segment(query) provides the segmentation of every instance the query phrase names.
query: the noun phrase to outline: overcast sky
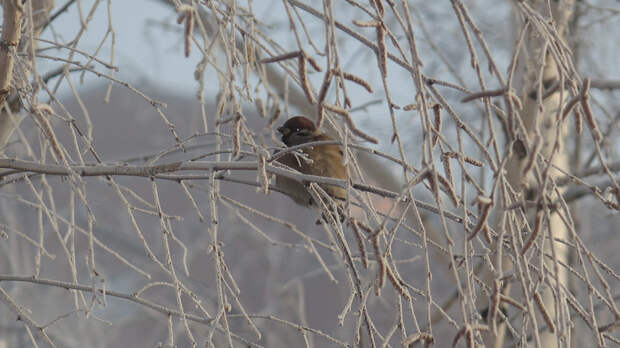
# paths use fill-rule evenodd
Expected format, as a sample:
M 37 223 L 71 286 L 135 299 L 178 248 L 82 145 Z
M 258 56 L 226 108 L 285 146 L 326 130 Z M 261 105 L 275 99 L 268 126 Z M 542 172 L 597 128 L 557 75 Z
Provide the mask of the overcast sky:
M 115 65 L 121 69 L 116 77 L 131 82 L 139 82 L 139 79 L 146 79 L 152 83 L 157 83 L 185 91 L 195 90 L 196 85 L 193 78 L 193 71 L 200 57 L 197 53 L 185 59 L 180 32 L 183 26 L 176 24 L 176 17 L 169 6 L 153 0 L 133 0 L 129 1 L 111 1 L 111 12 L 112 24 L 116 34 Z M 108 26 L 107 10 L 108 2 L 102 1 L 80 42 L 80 48 L 90 53 L 94 52 L 106 33 Z M 53 29 L 65 42 L 73 39 L 77 32 L 79 20 L 77 6 L 71 6 L 69 10 L 63 14 L 54 22 Z M 109 62 L 111 46 L 111 38 L 108 38 L 99 57 Z M 94 1 L 83 1 L 83 11 L 86 15 Z M 41 64 L 45 67 L 59 66 L 57 62 Z M 48 39 L 52 37 L 52 31 L 47 30 L 43 36 Z M 88 81 L 95 81 L 97 77 L 89 76 Z M 167 24 L 168 28 L 163 27 Z

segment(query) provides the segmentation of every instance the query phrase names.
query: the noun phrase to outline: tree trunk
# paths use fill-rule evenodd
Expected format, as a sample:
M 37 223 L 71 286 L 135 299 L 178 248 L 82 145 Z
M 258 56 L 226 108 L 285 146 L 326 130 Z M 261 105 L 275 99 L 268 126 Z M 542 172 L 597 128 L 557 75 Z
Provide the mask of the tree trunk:
M 573 229 L 569 215 L 557 203 L 564 189 L 555 187 L 555 177 L 563 174 L 554 168 L 570 171 L 568 150 L 564 144 L 567 133 L 567 121 L 561 121 L 568 94 L 565 84 L 573 70 L 570 52 L 565 45 L 568 23 L 574 8 L 574 0 L 551 1 L 531 0 L 515 5 L 515 17 L 521 19 L 517 34 L 527 22 L 528 27 L 520 56 L 520 64 L 516 75 L 522 80 L 514 82 L 522 98 L 523 107 L 512 128 L 513 132 L 508 141 L 513 151 L 506 167 L 506 180 L 514 194 L 504 190 L 504 202 L 510 204 L 526 201 L 537 202 L 526 207 L 529 229 L 517 228 L 511 238 L 522 239 L 522 250 L 515 250 L 519 265 L 515 265 L 506 256 L 502 261 L 502 273 L 518 272 L 529 273 L 529 280 L 513 285 L 513 289 L 519 289 L 513 296 L 521 296 L 527 305 L 527 310 L 537 314 L 531 318 L 530 342 L 537 347 L 561 347 L 570 345 L 569 317 L 564 294 L 568 280 L 567 270 L 561 263 L 567 264 L 569 250 L 564 242 L 568 240 L 569 229 Z M 487 346 L 500 348 L 504 345 L 505 325 L 498 324 L 498 335 L 487 337 Z M 509 287 L 505 287 L 504 294 L 509 293 Z M 497 229 L 507 228 L 498 224 Z M 531 237 L 534 244 L 528 245 Z
M 33 50 L 36 49 L 38 41 L 36 39 L 43 28 L 49 17 L 49 13 L 54 6 L 54 0 L 34 0 L 21 5 L 22 1 L 14 0 L 2 0 L 3 12 L 2 35 L 0 40 L 0 154 L 4 153 L 6 146 L 19 123 L 19 119 L 13 114 L 19 111 L 20 104 L 15 87 L 16 76 L 15 65 L 18 53 L 30 51 L 30 44 L 34 45 Z M 33 33 L 35 37 L 31 40 L 22 40 L 22 22 L 29 23 L 30 17 L 34 23 L 33 29 L 28 23 L 25 30 L 28 34 Z M 19 72 L 24 75 L 18 80 L 27 82 L 30 78 L 30 72 L 24 69 Z M 34 64 L 34 57 L 25 54 L 26 59 L 32 59 L 23 66 Z M 31 8 L 33 15 L 28 15 Z

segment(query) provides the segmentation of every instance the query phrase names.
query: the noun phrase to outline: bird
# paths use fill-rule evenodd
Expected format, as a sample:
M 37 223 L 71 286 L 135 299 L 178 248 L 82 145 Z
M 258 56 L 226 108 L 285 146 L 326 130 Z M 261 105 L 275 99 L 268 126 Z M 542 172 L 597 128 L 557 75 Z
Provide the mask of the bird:
M 330 145 L 317 145 L 301 148 L 300 152 L 304 155 L 299 155 L 292 152 L 287 153 L 278 158 L 277 161 L 289 168 L 300 172 L 300 173 L 339 179 L 347 179 L 347 171 L 343 161 L 343 151 L 339 145 L 332 144 Z M 281 136 L 282 142 L 288 147 L 299 145 L 311 142 L 335 140 L 330 136 L 315 127 L 314 122 L 303 116 L 296 116 L 287 120 L 282 126 L 277 129 Z M 298 204 L 305 207 L 311 207 L 316 205 L 305 184 L 288 177 L 276 175 L 276 186 L 282 189 Z M 346 190 L 342 187 L 320 183 L 319 186 L 332 198 L 337 202 L 341 220 L 343 217 L 341 203 L 346 200 Z

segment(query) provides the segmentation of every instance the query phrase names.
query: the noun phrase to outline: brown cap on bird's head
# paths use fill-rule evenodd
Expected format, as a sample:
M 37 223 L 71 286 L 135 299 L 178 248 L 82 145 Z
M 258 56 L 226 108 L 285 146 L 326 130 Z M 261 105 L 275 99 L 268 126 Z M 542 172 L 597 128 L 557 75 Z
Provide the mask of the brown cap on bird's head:
M 278 128 L 278 131 L 281 133 L 288 131 L 288 132 L 293 131 L 304 129 L 314 132 L 316 128 L 313 122 L 309 119 L 303 116 L 296 116 L 291 118 L 284 123 L 282 127 Z
M 316 129 L 315 124 L 309 119 L 303 116 L 295 116 L 286 121 L 283 125 L 277 129 L 282 135 L 282 142 L 287 143 L 287 139 L 290 134 L 294 132 L 298 132 L 303 129 L 307 130 L 312 134 Z

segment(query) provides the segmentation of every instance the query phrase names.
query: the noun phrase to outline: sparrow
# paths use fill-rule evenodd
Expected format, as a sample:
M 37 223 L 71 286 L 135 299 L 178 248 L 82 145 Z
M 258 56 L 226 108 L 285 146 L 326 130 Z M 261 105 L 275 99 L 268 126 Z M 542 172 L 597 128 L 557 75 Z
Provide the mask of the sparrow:
M 278 162 L 301 173 L 305 174 L 342 179 L 347 179 L 347 170 L 343 163 L 343 151 L 339 145 L 316 145 L 303 148 L 299 151 L 304 155 L 301 155 L 290 152 L 277 159 Z M 295 116 L 286 121 L 282 126 L 277 129 L 281 136 L 282 143 L 289 147 L 311 142 L 333 140 L 335 139 L 318 129 L 311 120 L 303 116 Z M 308 190 L 307 186 L 300 182 L 284 176 L 276 176 L 276 186 L 282 188 L 297 204 L 307 207 L 316 205 Z M 346 190 L 341 187 L 325 184 L 318 184 L 326 193 L 338 203 L 346 201 Z M 339 212 L 343 212 L 339 206 Z

